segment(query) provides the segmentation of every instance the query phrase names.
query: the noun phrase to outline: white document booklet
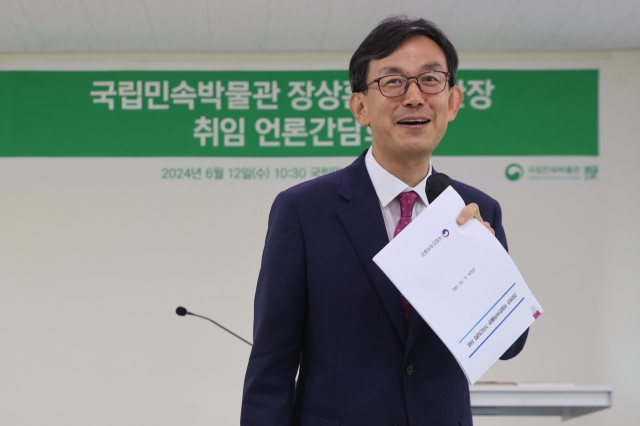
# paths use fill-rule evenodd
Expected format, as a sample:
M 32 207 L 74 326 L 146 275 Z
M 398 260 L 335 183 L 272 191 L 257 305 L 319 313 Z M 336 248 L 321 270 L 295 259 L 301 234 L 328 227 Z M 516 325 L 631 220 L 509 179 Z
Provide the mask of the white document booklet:
M 475 383 L 523 333 L 543 311 L 509 255 L 499 242 L 483 224 L 474 219 L 461 226 L 457 224 L 456 219 L 465 206 L 464 201 L 450 185 L 438 198 L 372 259 L 376 263 L 451 351 L 471 384 Z

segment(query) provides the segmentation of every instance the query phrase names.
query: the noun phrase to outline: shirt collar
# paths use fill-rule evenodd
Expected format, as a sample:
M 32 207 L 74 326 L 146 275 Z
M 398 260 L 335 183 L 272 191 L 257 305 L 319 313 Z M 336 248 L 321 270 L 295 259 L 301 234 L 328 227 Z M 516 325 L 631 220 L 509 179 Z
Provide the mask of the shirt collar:
M 384 208 L 402 192 L 415 191 L 426 206 L 429 205 L 425 192 L 426 180 L 432 173 L 432 167 L 430 163 L 428 172 L 424 179 L 419 182 L 416 186 L 412 188 L 383 168 L 374 157 L 370 147 L 365 157 L 365 163 L 369 175 L 377 195 L 383 208 Z

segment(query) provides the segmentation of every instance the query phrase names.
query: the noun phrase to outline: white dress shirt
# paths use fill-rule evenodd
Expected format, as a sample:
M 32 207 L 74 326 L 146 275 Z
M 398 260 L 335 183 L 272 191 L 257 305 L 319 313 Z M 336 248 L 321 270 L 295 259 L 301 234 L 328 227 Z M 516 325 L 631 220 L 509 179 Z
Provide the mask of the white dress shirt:
M 393 239 L 396 226 L 401 216 L 400 202 L 396 198 L 400 193 L 414 191 L 418 194 L 418 198 L 413 206 L 412 219 L 414 219 L 428 206 L 428 202 L 425 191 L 426 180 L 432 173 L 432 167 L 430 163 L 429 170 L 425 178 L 412 188 L 402 181 L 384 169 L 377 161 L 373 155 L 371 147 L 365 157 L 365 164 L 375 190 L 378 197 L 385 225 L 389 240 Z

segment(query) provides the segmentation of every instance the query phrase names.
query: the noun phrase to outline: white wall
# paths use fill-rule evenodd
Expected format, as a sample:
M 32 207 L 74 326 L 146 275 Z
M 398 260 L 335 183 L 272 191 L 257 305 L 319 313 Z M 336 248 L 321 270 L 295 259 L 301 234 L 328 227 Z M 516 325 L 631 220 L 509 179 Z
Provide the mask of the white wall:
M 266 190 L 237 191 L 61 190 L 0 191 L 0 425 L 173 425 L 177 423 L 227 425 L 238 424 L 242 383 L 250 348 L 200 318 L 178 318 L 173 311 L 178 304 L 213 318 L 250 340 L 253 296 L 270 204 L 277 192 Z M 640 309 L 639 263 L 640 259 L 640 166 L 640 51 L 556 54 L 462 53 L 463 62 L 556 64 L 560 61 L 578 65 L 598 63 L 601 67 L 600 131 L 603 162 L 598 186 L 591 188 L 482 188 L 501 202 L 512 255 L 546 311 L 533 326 L 524 352 L 514 360 L 498 363 L 483 379 L 490 380 L 568 382 L 580 384 L 611 384 L 614 389 L 614 408 L 571 421 L 576 426 L 637 424 L 640 414 Z M 61 64 L 109 61 L 198 61 L 215 59 L 241 61 L 348 61 L 349 54 L 301 55 L 0 55 L 0 68 L 33 61 Z M 549 425 L 561 422 L 555 418 L 511 418 L 476 418 L 477 425 Z

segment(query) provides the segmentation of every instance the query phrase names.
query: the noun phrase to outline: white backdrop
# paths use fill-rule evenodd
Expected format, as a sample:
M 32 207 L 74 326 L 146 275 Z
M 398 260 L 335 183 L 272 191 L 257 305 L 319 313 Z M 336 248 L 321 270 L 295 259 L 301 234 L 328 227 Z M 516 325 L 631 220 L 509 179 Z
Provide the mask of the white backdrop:
M 277 191 L 268 189 L 218 190 L 0 190 L 0 425 L 173 425 L 179 422 L 195 425 L 238 425 L 243 377 L 250 348 L 202 319 L 177 317 L 173 311 L 179 305 L 215 319 L 251 341 L 253 295 L 265 233 L 268 210 Z M 614 408 L 572 421 L 576 426 L 632 424 L 640 419 L 640 367 L 637 359 L 640 347 L 640 289 L 637 269 L 640 256 L 640 168 L 637 163 L 640 153 L 640 51 L 558 54 L 460 54 L 463 62 L 555 64 L 559 61 L 581 64 L 597 62 L 601 67 L 600 137 L 602 149 L 601 182 L 595 186 L 571 188 L 536 188 L 480 187 L 501 202 L 512 256 L 546 312 L 533 325 L 525 351 L 514 360 L 498 363 L 483 378 L 489 380 L 569 382 L 580 384 L 610 384 L 614 390 Z M 32 60 L 57 62 L 121 60 L 126 67 L 127 55 L 84 55 L 0 55 L 0 67 Z M 560 419 L 475 418 L 477 425 L 548 425 L 560 423 Z M 294 60 L 347 61 L 349 55 L 298 54 Z M 202 55 L 155 55 L 153 60 L 202 60 Z M 256 61 L 255 55 L 233 55 L 237 61 Z M 262 55 L 261 60 L 283 60 L 284 55 Z

